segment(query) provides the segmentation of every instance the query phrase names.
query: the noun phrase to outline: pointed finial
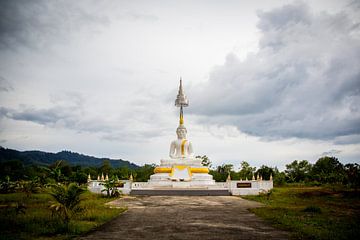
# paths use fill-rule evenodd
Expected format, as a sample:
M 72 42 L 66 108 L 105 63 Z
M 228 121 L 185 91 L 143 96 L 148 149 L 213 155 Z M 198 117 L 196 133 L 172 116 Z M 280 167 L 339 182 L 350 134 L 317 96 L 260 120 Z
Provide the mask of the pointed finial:
M 252 180 L 255 180 L 255 177 L 253 173 L 252 178 Z
M 106 174 L 105 180 L 108 181 L 109 179 L 108 174 Z
M 133 175 L 131 174 L 129 178 L 130 181 L 133 181 Z
M 178 91 L 178 93 L 177 97 L 175 101 L 175 106 L 180 107 L 187 107 L 189 104 L 189 102 L 183 90 L 182 82 L 182 78 L 180 78 L 180 83 Z
M 272 173 L 270 175 L 270 181 L 272 181 L 273 180 Z
M 260 180 L 259 173 L 257 175 L 257 180 Z
M 88 181 L 91 181 L 91 176 L 92 175 L 88 174 Z
M 97 179 L 99 182 L 100 180 L 100 176 L 98 174 Z
M 101 177 L 101 181 L 104 181 L 104 174 L 102 173 Z

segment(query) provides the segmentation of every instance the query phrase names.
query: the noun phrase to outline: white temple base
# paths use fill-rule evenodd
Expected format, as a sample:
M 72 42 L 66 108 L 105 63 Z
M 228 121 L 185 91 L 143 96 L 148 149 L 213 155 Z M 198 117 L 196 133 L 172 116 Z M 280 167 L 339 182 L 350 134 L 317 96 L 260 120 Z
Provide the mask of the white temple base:
M 167 187 L 204 187 L 211 186 L 215 185 L 215 179 L 214 181 L 212 175 L 204 173 L 193 173 L 192 176 L 191 180 L 187 181 L 175 180 L 171 180 L 169 174 L 167 173 L 157 173 L 150 176 L 150 180 L 148 182 L 150 186 L 155 187 L 157 186 L 162 187 L 166 186 Z
M 201 159 L 191 158 L 180 158 L 178 159 L 162 159 L 160 160 L 161 164 L 160 165 L 161 167 L 177 165 L 195 166 L 202 166 L 201 162 L 203 161 Z

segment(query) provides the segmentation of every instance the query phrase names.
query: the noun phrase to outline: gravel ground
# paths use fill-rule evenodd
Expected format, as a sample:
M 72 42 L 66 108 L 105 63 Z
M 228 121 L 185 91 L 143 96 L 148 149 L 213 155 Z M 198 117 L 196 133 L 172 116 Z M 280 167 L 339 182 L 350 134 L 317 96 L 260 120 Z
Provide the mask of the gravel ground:
M 247 210 L 251 208 L 261 207 L 260 203 L 246 200 L 232 196 L 141 196 L 133 197 L 132 195 L 107 203 L 113 207 L 127 207 L 128 210 L 115 219 L 92 231 L 84 236 L 78 238 L 79 240 L 118 239 L 147 239 L 151 240 L 164 239 L 269 239 L 289 239 L 289 233 L 274 228 Z

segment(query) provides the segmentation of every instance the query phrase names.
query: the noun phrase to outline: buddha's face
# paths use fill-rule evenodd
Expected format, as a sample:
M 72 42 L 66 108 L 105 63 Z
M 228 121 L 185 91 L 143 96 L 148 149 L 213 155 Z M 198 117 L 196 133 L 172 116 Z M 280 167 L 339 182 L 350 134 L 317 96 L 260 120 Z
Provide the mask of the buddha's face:
M 187 131 L 185 128 L 177 128 L 176 134 L 177 132 L 178 139 L 186 139 L 186 135 Z

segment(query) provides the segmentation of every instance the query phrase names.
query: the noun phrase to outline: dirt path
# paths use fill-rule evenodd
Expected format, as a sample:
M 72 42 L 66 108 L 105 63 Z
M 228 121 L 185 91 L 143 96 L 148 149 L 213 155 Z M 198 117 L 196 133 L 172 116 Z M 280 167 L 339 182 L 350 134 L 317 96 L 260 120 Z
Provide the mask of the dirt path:
M 111 202 L 111 206 L 127 206 L 128 210 L 120 216 L 99 228 L 78 239 L 86 240 L 111 239 L 147 239 L 151 240 L 164 239 L 274 239 L 288 239 L 288 233 L 275 229 L 248 211 L 249 208 L 253 208 L 262 206 L 258 203 L 231 196 L 142 196 L 140 197 L 127 197 Z

